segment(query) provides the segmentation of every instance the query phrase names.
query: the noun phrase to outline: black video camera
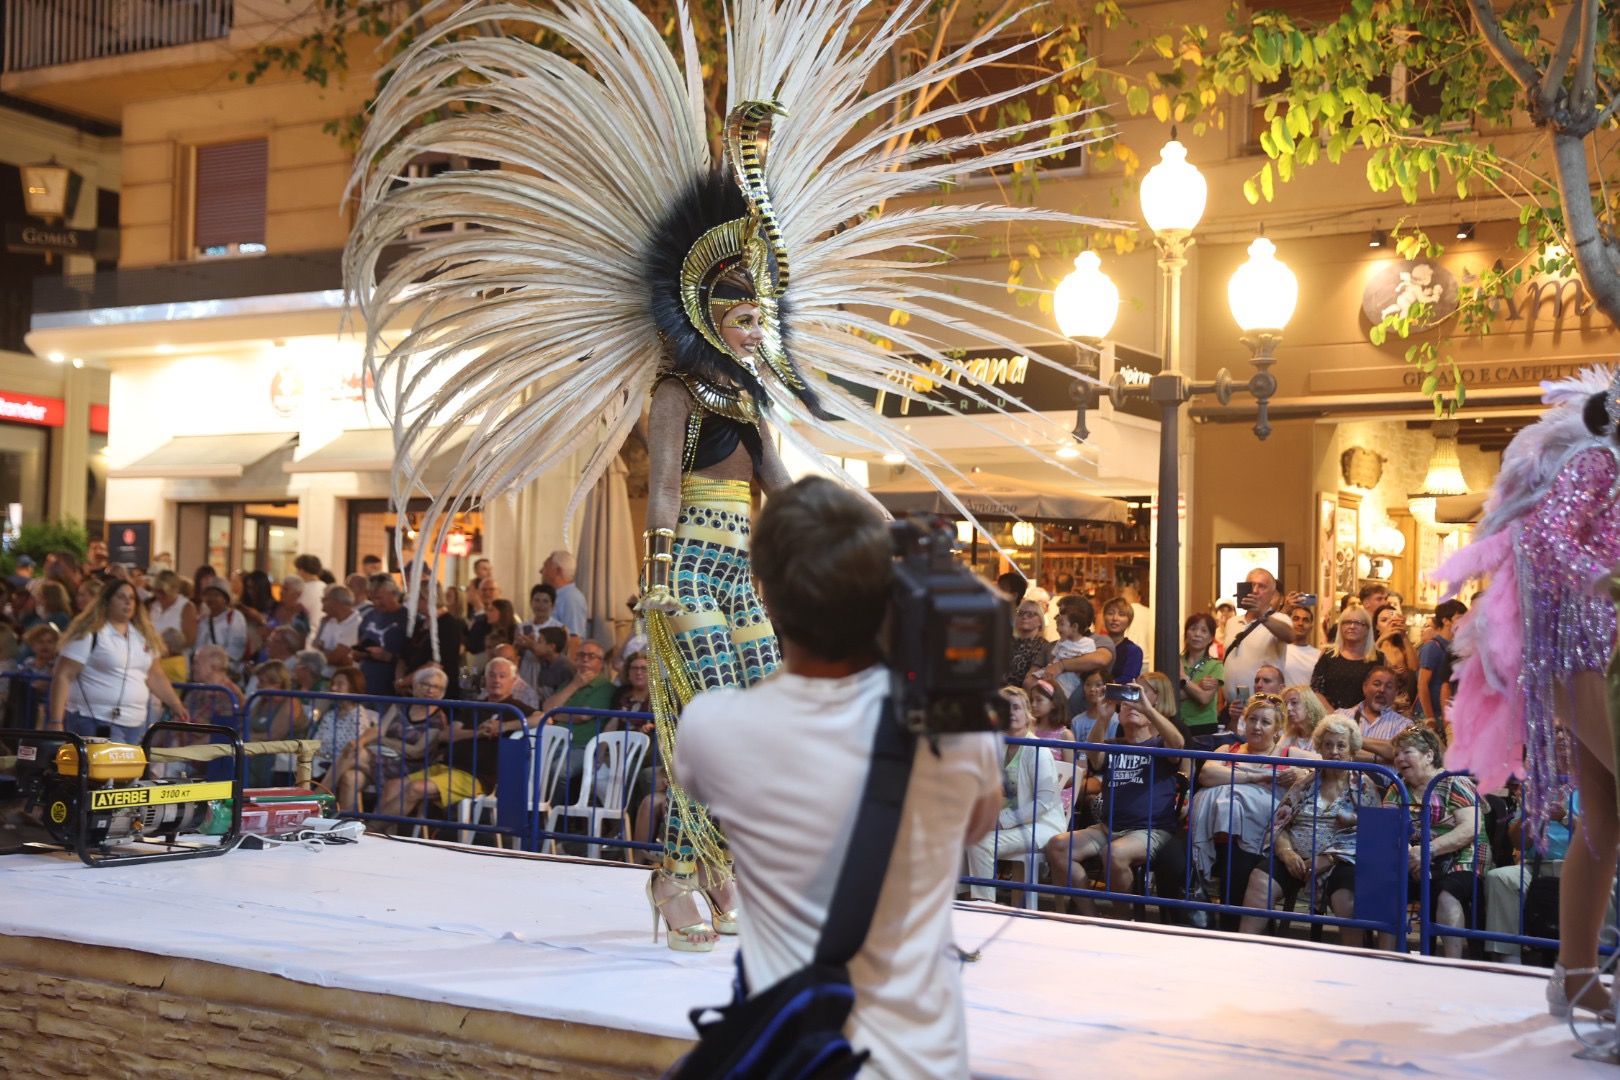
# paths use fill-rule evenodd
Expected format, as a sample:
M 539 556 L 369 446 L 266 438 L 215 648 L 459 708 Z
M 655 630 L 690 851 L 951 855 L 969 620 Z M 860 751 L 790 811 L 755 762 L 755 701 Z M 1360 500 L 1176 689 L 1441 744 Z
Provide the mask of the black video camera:
M 998 693 L 1008 666 L 1010 611 L 1007 601 L 952 556 L 956 536 L 951 523 L 939 517 L 915 515 L 895 521 L 890 528 L 894 559 L 894 579 L 889 614 L 889 660 L 899 688 L 901 718 L 911 732 L 933 736 L 950 733 L 994 731 L 1006 726 L 1009 705 Z

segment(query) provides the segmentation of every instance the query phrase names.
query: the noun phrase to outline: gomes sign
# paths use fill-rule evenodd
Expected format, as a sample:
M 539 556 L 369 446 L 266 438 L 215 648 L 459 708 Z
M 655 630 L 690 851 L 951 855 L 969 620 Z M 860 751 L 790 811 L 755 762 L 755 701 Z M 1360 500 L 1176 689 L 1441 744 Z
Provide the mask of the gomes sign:
M 23 222 L 7 222 L 3 228 L 6 250 L 23 253 L 72 254 L 89 256 L 101 261 L 113 261 L 118 257 L 119 235 L 118 229 L 80 229 Z

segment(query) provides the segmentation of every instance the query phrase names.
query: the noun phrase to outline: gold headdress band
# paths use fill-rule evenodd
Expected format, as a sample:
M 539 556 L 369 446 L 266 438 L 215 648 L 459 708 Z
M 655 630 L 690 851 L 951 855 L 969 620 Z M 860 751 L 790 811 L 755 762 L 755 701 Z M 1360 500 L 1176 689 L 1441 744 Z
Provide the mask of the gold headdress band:
M 765 155 L 773 116 L 786 115 L 779 103 L 770 100 L 747 102 L 733 109 L 727 119 L 724 141 L 736 181 L 750 209 L 749 216 L 728 221 L 703 234 L 684 258 L 680 278 L 680 295 L 687 318 L 705 340 L 722 353 L 733 355 L 719 331 L 720 324 L 731 308 L 747 299 L 713 297 L 714 286 L 725 273 L 740 266 L 747 269 L 754 286 L 753 302 L 759 307 L 763 339 L 759 353 L 773 372 L 792 389 L 803 389 L 804 384 L 787 360 L 781 334 L 779 298 L 785 293 L 790 274 L 788 255 L 770 199 L 765 177 Z M 752 357 L 736 356 L 752 372 Z

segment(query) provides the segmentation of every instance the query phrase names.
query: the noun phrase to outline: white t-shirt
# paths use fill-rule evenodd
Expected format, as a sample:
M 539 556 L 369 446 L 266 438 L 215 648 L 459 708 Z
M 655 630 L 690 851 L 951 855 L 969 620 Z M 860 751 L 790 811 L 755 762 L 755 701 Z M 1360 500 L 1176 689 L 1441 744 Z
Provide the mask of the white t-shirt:
M 82 664 L 81 672 L 71 685 L 67 707 L 68 711 L 91 717 L 102 723 L 120 723 L 128 727 L 145 725 L 149 694 L 146 680 L 155 656 L 143 635 L 131 624 L 122 635 L 112 625 L 104 625 L 92 635 L 88 634 L 69 640 L 61 648 L 61 657 Z M 120 712 L 116 719 L 112 715 L 115 708 Z
M 1235 616 L 1228 620 L 1222 643 L 1226 650 L 1224 658 L 1225 684 L 1228 694 L 1234 694 L 1239 686 L 1252 691 L 1254 676 L 1260 666 L 1271 665 L 1283 670 L 1285 665 L 1287 645 L 1267 628 Z M 1232 643 L 1251 625 L 1256 628 L 1245 637 L 1238 648 L 1234 650 Z
M 875 727 L 888 686 L 888 671 L 880 665 L 843 679 L 812 679 L 780 672 L 746 690 L 716 690 L 699 695 L 683 710 L 677 747 L 677 776 L 721 821 L 734 856 L 740 891 L 741 945 L 750 987 L 757 994 L 811 961 L 855 822 L 868 770 Z M 849 967 L 857 997 L 847 1032 L 856 1046 L 874 1054 L 862 1075 L 896 1079 L 968 1077 L 968 1059 L 958 962 L 948 956 L 954 896 L 971 809 L 986 793 L 1000 797 L 1002 785 L 997 739 L 990 734 L 944 736 L 937 756 L 920 743 L 912 772 L 897 841 L 868 937 Z
M 233 669 L 240 665 L 245 654 L 248 638 L 248 623 L 246 617 L 233 608 L 227 608 L 219 616 L 205 615 L 200 617 L 193 651 L 206 645 L 219 645 L 227 652 Z
M 355 608 L 347 618 L 340 620 L 329 617 L 324 618 L 319 624 L 312 647 L 323 652 L 329 652 L 341 645 L 353 646 L 357 643 L 363 615 Z
M 183 631 L 183 617 L 189 601 L 178 595 L 167 609 L 155 600 L 148 605 L 149 618 L 160 637 L 169 629 Z
M 312 625 L 316 625 L 322 617 L 322 611 L 321 606 L 326 586 L 323 581 L 318 578 L 313 580 L 303 580 L 302 589 L 299 595 L 299 601 L 305 611 L 307 621 Z
M 1286 647 L 1286 660 L 1284 665 L 1285 685 L 1309 685 L 1314 668 L 1322 651 L 1316 646 L 1294 644 Z
M 1131 623 L 1127 628 L 1124 636 L 1143 650 L 1143 671 L 1155 670 L 1154 661 L 1153 618 L 1151 609 L 1139 603 L 1132 603 L 1133 616 Z

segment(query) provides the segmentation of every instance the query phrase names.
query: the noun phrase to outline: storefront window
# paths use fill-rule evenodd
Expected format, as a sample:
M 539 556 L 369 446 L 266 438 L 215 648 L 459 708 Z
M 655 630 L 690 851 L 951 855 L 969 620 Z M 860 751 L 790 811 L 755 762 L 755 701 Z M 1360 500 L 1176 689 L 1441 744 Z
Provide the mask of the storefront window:
M 36 522 L 45 519 L 45 481 L 47 469 L 49 434 L 47 429 L 0 423 L 0 516 L 14 503 L 22 506 L 22 522 Z
M 212 566 L 218 571 L 227 571 L 232 568 L 231 533 L 231 514 L 229 508 L 217 508 L 209 510 L 207 518 L 207 540 L 206 555 L 203 561 Z
M 179 506 L 178 558 L 181 565 L 189 569 L 205 563 L 224 575 L 237 570 L 262 570 L 278 581 L 293 573 L 293 562 L 300 550 L 296 502 L 272 503 L 192 504 Z
M 395 545 L 398 518 L 388 500 L 352 500 L 348 506 L 348 541 L 345 564 L 347 573 L 357 572 L 362 557 L 373 554 L 383 558 L 390 571 L 400 571 Z M 458 514 L 455 528 L 441 551 L 437 562 L 438 578 L 443 584 L 465 584 L 471 577 L 471 563 L 482 554 L 482 514 L 476 510 Z M 428 505 L 428 499 L 416 499 L 410 503 L 408 509 L 408 531 L 404 541 L 407 558 L 415 551 L 414 525 Z
M 282 516 L 284 508 L 249 505 L 243 517 L 244 568 L 262 569 L 277 583 L 293 573 L 293 561 L 299 553 L 298 546 L 299 536 L 296 516 Z

